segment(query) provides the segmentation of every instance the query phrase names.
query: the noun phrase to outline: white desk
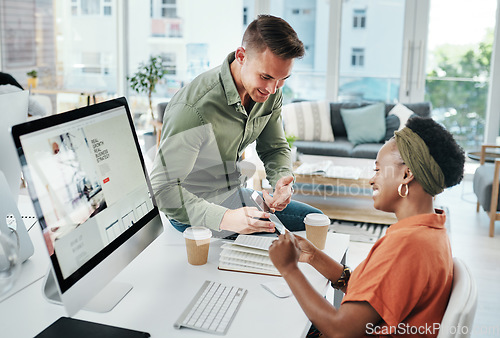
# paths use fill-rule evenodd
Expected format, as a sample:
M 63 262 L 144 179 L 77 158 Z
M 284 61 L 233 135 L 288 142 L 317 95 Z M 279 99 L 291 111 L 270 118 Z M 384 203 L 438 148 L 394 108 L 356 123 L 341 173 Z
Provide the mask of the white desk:
M 248 293 L 225 337 L 303 337 L 307 333 L 310 323 L 293 296 L 283 299 L 277 298 L 259 284 L 281 277 L 275 277 L 234 272 L 222 271 L 217 269 L 219 255 L 223 241 L 216 239 L 212 240 L 207 264 L 200 266 L 191 266 L 187 262 L 184 240 L 181 234 L 171 227 L 167 222 L 165 231 L 123 271 L 114 280 L 130 283 L 135 287 L 112 311 L 105 313 L 94 313 L 82 310 L 74 318 L 80 319 L 149 332 L 154 337 L 213 337 L 213 335 L 184 328 L 179 330 L 173 329 L 173 324 L 190 301 L 203 282 L 208 279 L 248 289 Z M 24 289 L 0 303 L 1 332 L 4 337 L 33 337 L 58 318 L 66 315 L 63 307 L 49 303 L 43 298 L 42 291 L 43 280 L 39 279 Z M 349 235 L 328 234 L 326 252 L 338 261 L 343 258 L 349 243 Z M 326 294 L 327 280 L 308 265 L 303 264 L 301 268 L 306 274 L 309 280 L 321 294 Z M 39 228 L 30 230 L 30 235 L 37 249 L 43 244 Z M 40 249 L 32 258 L 47 265 L 48 259 L 39 259 Z
M 0 296 L 0 316 L 2 312 L 2 301 L 7 298 L 16 293 L 45 276 L 48 270 L 49 258 L 46 247 L 39 229 L 34 210 L 32 206 L 31 200 L 28 195 L 20 194 L 19 197 L 19 205 L 25 228 L 28 230 L 31 229 L 29 232 L 30 237 L 34 246 L 34 254 L 27 261 L 23 263 L 22 268 L 15 285 L 13 287 L 9 292 Z
M 61 93 L 76 94 L 88 97 L 87 98 L 87 106 L 90 105 L 91 100 L 90 100 L 92 96 L 93 102 L 95 105 L 96 101 L 96 95 L 100 94 L 105 92 L 105 90 L 87 90 L 65 89 L 48 89 L 38 88 L 34 88 L 30 90 L 32 94 L 33 93 L 39 94 L 56 95 Z

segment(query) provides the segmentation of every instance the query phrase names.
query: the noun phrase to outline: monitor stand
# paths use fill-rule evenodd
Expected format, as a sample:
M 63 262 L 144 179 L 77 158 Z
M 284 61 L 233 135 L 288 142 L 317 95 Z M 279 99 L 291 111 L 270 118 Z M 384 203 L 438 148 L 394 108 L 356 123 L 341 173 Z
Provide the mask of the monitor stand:
M 18 256 L 21 264 L 34 254 L 34 247 L 21 216 L 15 200 L 13 194 L 12 194 L 4 173 L 0 170 L 0 232 L 6 235 L 10 235 L 12 233 L 14 238 L 17 242 L 19 251 Z
M 109 312 L 124 298 L 133 287 L 132 284 L 114 281 L 109 283 L 93 298 L 83 307 L 84 310 L 101 313 Z M 48 301 L 59 305 L 63 305 L 63 303 L 57 287 L 54 275 L 50 268 L 44 280 L 43 293 Z

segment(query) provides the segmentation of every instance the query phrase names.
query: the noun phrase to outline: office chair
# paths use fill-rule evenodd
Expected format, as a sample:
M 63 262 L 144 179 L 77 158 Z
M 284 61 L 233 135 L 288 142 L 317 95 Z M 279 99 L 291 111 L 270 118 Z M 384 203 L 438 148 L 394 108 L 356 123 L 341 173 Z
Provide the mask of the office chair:
M 157 115 L 156 119 L 152 121 L 152 123 L 156 130 L 156 145 L 158 149 L 159 145 L 161 137 L 161 133 L 163 122 L 163 118 L 165 110 L 168 104 L 168 102 L 162 102 L 157 105 Z
M 37 114 L 33 113 L 33 115 L 37 115 L 42 116 L 51 115 L 54 113 L 51 100 L 49 96 L 45 95 L 36 94 L 32 94 L 31 96 L 30 94 L 30 99 L 38 103 L 43 111 L 44 112 L 38 112 Z M 31 107 L 31 102 L 30 105 Z
M 492 145 L 482 145 L 480 155 L 480 165 L 476 170 L 473 181 L 473 190 L 477 198 L 477 204 L 476 211 L 478 213 L 481 205 L 488 214 L 490 219 L 489 230 L 489 236 L 494 237 L 494 231 L 495 221 L 500 219 L 499 190 L 499 185 L 500 159 L 491 158 L 490 161 L 495 163 L 485 163 L 487 158 L 485 157 L 499 155 L 495 153 L 488 153 L 486 149 L 491 148 L 498 149 L 500 146 Z
M 471 337 L 472 327 L 477 305 L 477 288 L 472 275 L 463 261 L 455 256 L 454 260 L 454 275 L 452 289 L 447 307 L 443 318 L 441 324 L 438 338 L 448 338 Z

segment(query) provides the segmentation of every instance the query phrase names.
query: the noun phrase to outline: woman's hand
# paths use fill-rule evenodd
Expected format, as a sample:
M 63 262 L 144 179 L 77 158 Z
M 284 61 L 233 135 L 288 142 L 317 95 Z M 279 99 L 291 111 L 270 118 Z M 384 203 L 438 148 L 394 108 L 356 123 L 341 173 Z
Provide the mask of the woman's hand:
M 299 260 L 301 253 L 300 247 L 299 247 L 294 235 L 287 231 L 284 235 L 280 235 L 278 240 L 275 240 L 272 244 L 269 249 L 269 254 L 272 262 L 282 275 L 286 274 L 286 272 L 297 268 L 297 264 Z
M 284 235 L 281 235 L 278 240 L 274 241 L 269 250 L 271 259 L 279 271 L 278 265 L 286 265 L 292 262 L 302 262 L 311 264 L 318 249 L 308 240 L 298 235 L 288 232 Z M 290 262 L 286 260 L 287 258 L 291 261 Z
M 310 264 L 311 264 L 316 253 L 318 249 L 311 242 L 301 236 L 295 235 L 294 236 L 299 247 L 301 251 L 301 253 L 299 259 L 300 262 L 304 262 Z

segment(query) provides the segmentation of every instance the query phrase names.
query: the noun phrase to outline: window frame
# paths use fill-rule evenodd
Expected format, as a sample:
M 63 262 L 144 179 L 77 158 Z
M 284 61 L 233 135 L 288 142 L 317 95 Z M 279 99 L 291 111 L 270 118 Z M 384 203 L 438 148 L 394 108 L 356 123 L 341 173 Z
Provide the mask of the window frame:
M 366 9 L 354 9 L 353 14 L 353 28 L 356 29 L 365 29 L 366 27 Z

